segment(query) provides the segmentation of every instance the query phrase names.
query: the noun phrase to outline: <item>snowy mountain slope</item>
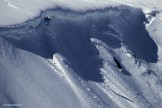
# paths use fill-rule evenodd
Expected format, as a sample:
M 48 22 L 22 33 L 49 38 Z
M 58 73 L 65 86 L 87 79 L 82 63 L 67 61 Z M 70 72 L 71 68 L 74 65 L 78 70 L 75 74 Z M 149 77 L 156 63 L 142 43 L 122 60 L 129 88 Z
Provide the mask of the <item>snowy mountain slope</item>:
M 1 38 L 1 76 L 0 78 L 1 82 L 0 87 L 2 96 L 1 99 L 0 104 L 1 102 L 1 108 L 5 104 L 19 104 L 26 108 L 45 108 L 43 107 L 51 108 L 55 107 L 58 108 L 62 108 L 69 107 L 67 108 L 80 107 L 80 108 L 87 107 L 97 107 L 97 105 L 92 101 L 91 103 L 91 97 L 89 96 L 83 95 L 86 93 L 82 93 L 81 89 L 82 88 L 77 86 L 83 86 L 80 84 L 76 85 L 72 78 L 70 76 L 70 82 L 69 80 L 69 76 L 64 74 L 65 79 L 61 77 L 57 74 L 57 70 L 58 72 L 62 72 L 65 67 L 64 66 L 61 62 L 59 55 L 55 55 L 57 56 L 53 59 L 58 61 L 54 64 L 60 64 L 60 66 L 57 66 L 58 69 L 55 69 L 53 65 L 50 61 L 31 53 L 18 49 L 11 44 L 6 41 L 5 39 Z M 66 72 L 68 72 L 68 69 L 66 69 Z
M 37 17 L 40 13 L 40 11 L 47 9 L 53 8 L 57 8 L 60 7 L 64 9 L 68 9 L 76 11 L 81 11 L 94 10 L 98 8 L 99 9 L 103 9 L 111 5 L 113 5 L 113 3 L 109 4 L 110 2 L 103 0 L 102 1 L 94 0 L 90 1 L 92 0 L 66 0 L 66 3 L 65 0 L 29 0 L 1 0 L 0 3 L 0 12 L 6 14 L 1 15 L 0 18 L 0 26 L 12 25 L 19 24 L 33 18 Z
M 83 12 L 91 10 L 104 9 L 108 7 L 112 7 L 120 5 L 126 5 L 137 8 L 141 8 L 147 16 L 150 16 L 150 12 L 151 13 L 157 12 L 161 14 L 162 8 L 161 1 L 159 0 L 150 1 L 146 0 L 103 0 L 69 0 L 65 2 L 64 0 L 41 0 L 41 2 L 37 0 L 27 0 L 29 1 L 21 0 L 1 0 L 0 3 L 0 12 L 6 14 L 1 15 L 0 18 L 0 26 L 4 26 L 11 25 L 19 24 L 33 18 L 37 17 L 40 13 L 40 11 L 51 8 L 59 8 L 66 9 L 79 12 L 81 11 Z M 161 46 L 160 48 L 158 44 L 158 46 L 159 51 L 158 55 L 161 62 L 161 50 L 162 52 Z M 153 29 L 156 28 L 160 29 L 157 31 L 161 31 L 160 28 L 162 28 L 154 24 L 154 27 L 150 27 L 153 28 Z M 155 34 L 157 34 L 158 39 L 158 41 L 160 36 L 158 35 L 160 34 L 159 32 Z M 161 19 L 160 15 L 155 17 L 158 19 Z M 154 38 L 155 38 L 155 36 L 150 35 Z M 151 22 L 153 21 L 151 18 Z M 148 31 L 149 33 L 152 31 Z M 157 39 L 153 39 L 156 41 Z
M 103 10 L 81 13 L 59 9 L 44 11 L 41 16 L 35 19 L 19 25 L 10 27 L 1 27 L 0 30 L 0 68 L 1 72 L 0 79 L 0 91 L 1 97 L 0 102 L 3 107 L 6 104 L 19 104 L 26 108 L 54 108 L 52 107 L 61 108 L 74 108 L 78 107 L 83 108 L 93 108 L 97 107 L 102 108 L 119 108 L 121 107 L 126 108 L 130 107 L 137 108 L 160 108 L 162 99 L 162 85 L 161 81 L 162 77 L 161 70 L 162 72 L 161 65 L 158 61 L 157 51 L 158 53 L 158 47 L 145 28 L 144 22 L 148 22 L 142 10 L 124 6 L 119 6 L 121 7 L 109 8 Z M 53 16 L 48 26 L 43 23 L 43 18 L 48 15 Z
M 106 9 L 104 8 L 120 5 L 126 5 L 138 8 L 142 8 L 144 12 L 148 13 L 149 12 L 153 10 L 157 10 L 162 11 L 162 7 L 161 2 L 160 0 L 156 0 L 152 1 L 148 0 L 65 0 L 40 0 L 1 0 L 0 3 L 0 13 L 4 13 L 4 14 L 0 16 L 0 26 L 10 25 L 19 24 L 33 18 L 37 17 L 40 13 L 40 11 L 47 9 L 54 8 L 58 8 L 66 9 L 74 11 L 84 11 L 100 9 Z

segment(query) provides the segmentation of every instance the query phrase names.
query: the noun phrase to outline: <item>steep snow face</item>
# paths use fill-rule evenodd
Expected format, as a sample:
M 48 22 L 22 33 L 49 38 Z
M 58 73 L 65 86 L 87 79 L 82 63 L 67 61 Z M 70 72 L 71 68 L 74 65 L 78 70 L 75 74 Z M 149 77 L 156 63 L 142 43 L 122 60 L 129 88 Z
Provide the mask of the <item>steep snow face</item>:
M 2 98 L 0 100 L 0 104 L 21 104 L 25 108 L 54 108 L 52 107 L 61 108 L 100 108 L 107 107 L 109 108 L 132 107 L 136 108 L 161 107 L 162 95 L 162 83 L 161 64 L 157 64 L 158 59 L 157 52 L 157 46 L 145 28 L 144 22 L 147 21 L 144 14 L 141 10 L 123 6 L 119 7 L 111 8 L 101 11 L 95 11 L 84 13 L 80 13 L 57 9 L 42 12 L 40 17 L 19 25 L 11 27 L 0 27 L 0 70 L 2 70 L 0 74 L 0 94 L 2 94 Z M 48 15 L 51 19 L 49 25 L 44 23 L 44 17 Z

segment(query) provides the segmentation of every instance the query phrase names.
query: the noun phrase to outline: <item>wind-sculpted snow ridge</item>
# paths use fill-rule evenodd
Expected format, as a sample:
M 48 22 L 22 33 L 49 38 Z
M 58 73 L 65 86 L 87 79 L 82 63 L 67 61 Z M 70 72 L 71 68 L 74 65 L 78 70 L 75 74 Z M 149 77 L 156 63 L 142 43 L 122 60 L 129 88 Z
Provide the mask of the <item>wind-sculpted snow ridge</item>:
M 19 25 L 11 27 L 1 27 L 0 30 L 0 87 L 0 103 L 3 107 L 7 104 L 18 104 L 26 108 L 105 108 L 158 108 L 162 107 L 162 83 L 161 64 L 157 63 L 158 59 L 157 53 L 158 51 L 157 46 L 146 30 L 144 24 L 147 20 L 142 10 L 123 6 L 119 7 L 113 8 L 108 8 L 104 10 L 92 11 L 84 13 L 81 13 L 58 9 L 50 10 L 42 12 L 41 16 L 35 19 Z M 48 25 L 44 23 L 44 19 L 48 15 L 51 19 Z

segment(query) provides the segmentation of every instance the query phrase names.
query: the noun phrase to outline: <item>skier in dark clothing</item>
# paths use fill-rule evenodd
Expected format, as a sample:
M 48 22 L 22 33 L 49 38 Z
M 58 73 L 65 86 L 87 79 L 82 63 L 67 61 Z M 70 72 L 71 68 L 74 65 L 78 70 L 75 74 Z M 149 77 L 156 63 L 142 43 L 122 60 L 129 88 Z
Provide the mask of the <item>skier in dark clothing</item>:
M 47 25 L 49 25 L 50 19 L 50 17 L 48 16 L 44 18 L 44 23 Z

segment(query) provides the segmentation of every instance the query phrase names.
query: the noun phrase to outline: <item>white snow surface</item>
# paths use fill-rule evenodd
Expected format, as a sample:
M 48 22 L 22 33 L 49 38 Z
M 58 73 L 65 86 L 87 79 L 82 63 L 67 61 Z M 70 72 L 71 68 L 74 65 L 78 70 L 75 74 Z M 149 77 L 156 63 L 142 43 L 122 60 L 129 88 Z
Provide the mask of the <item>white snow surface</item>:
M 59 7 L 65 9 L 69 9 L 75 11 L 84 11 L 100 9 L 104 9 L 111 6 L 122 5 L 127 5 L 136 7 L 141 8 L 146 12 L 150 12 L 150 10 L 155 10 L 157 9 L 162 10 L 161 0 L 152 0 L 154 1 L 146 0 L 40 0 L 1 0 L 0 3 L 0 13 L 4 15 L 0 15 L 0 26 L 10 25 L 19 24 L 30 19 L 34 18 L 38 16 L 42 10 L 57 8 Z
M 162 6 L 160 0 L 153 0 L 155 1 L 146 0 L 63 0 L 0 0 L 0 11 L 2 15 L 0 15 L 0 100 L 0 107 L 17 108 L 162 108 L 162 102 L 162 35 Z M 46 16 L 50 16 L 49 26 L 43 22 Z
M 0 20 L 0 25 L 12 25 L 21 23 L 30 19 L 38 16 L 42 10 L 53 8 L 61 7 L 61 8 L 74 10 L 78 11 L 76 10 L 82 11 L 98 9 L 102 9 L 108 6 L 110 6 L 108 2 L 107 1 L 89 0 L 54 0 L 19 0 L 1 0 L 0 3 L 0 13 L 4 13 L 4 14 L 0 16 L 1 22 Z

